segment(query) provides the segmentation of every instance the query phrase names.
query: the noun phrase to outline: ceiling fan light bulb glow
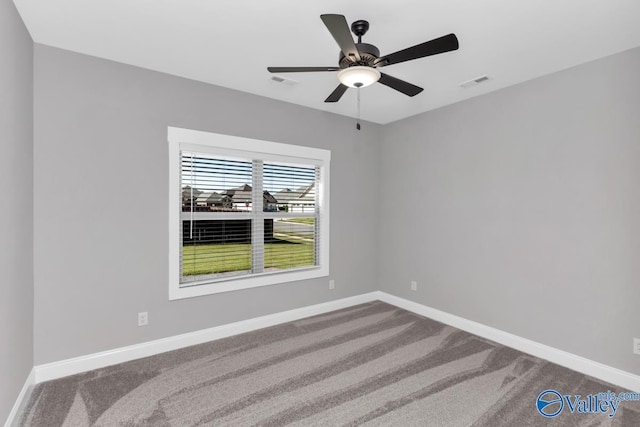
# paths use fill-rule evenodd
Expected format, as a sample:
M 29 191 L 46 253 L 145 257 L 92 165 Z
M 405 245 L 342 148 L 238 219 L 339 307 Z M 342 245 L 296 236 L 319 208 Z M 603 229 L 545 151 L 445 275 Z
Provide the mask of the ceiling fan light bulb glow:
M 374 68 L 366 66 L 352 66 L 338 72 L 338 79 L 340 83 L 351 88 L 366 87 L 378 81 L 382 74 Z

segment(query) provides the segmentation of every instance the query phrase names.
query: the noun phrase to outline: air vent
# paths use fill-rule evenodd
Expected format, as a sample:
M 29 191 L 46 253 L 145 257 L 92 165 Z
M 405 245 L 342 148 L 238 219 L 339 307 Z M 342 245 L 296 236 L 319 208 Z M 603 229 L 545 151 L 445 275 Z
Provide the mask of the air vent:
M 292 86 L 298 83 L 297 81 L 290 79 L 285 78 L 278 76 L 273 76 L 269 79 L 272 81 L 276 83 L 284 84 Z
M 482 75 L 471 80 L 463 82 L 464 83 L 459 84 L 460 87 L 466 88 L 474 86 L 487 81 L 490 79 L 487 75 Z

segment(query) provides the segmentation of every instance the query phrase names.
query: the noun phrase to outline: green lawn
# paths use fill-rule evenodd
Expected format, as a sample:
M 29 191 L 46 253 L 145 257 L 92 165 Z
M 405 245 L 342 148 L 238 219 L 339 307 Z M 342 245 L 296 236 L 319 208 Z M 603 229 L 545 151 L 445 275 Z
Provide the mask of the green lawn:
M 210 244 L 208 245 L 192 245 L 183 247 L 183 260 L 182 271 L 184 276 L 218 273 L 247 270 L 251 270 L 251 244 Z M 274 243 L 265 243 L 265 268 L 273 268 L 284 269 L 314 265 L 314 247 L 313 242 L 292 242 L 284 240 L 280 240 Z

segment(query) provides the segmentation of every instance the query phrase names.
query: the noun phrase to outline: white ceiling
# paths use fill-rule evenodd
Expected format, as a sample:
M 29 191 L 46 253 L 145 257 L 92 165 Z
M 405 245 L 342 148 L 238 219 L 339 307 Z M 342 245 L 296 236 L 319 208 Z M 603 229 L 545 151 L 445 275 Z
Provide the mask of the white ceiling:
M 411 98 L 380 84 L 361 89 L 362 119 L 384 124 L 632 48 L 640 46 L 640 0 L 402 0 L 388 1 L 366 0 L 305 0 L 13 0 L 35 42 L 163 72 L 352 117 L 356 115 L 356 90 L 349 90 L 338 103 L 327 104 L 323 102 L 338 84 L 335 72 L 280 74 L 298 83 L 290 85 L 272 82 L 266 66 L 337 66 L 339 49 L 319 17 L 326 13 L 344 14 L 349 23 L 359 19 L 369 20 L 371 28 L 362 40 L 377 46 L 383 55 L 453 32 L 460 41 L 460 50 L 386 67 L 385 73 L 425 88 L 421 94 Z M 490 81 L 465 89 L 458 84 L 484 74 L 490 75 Z

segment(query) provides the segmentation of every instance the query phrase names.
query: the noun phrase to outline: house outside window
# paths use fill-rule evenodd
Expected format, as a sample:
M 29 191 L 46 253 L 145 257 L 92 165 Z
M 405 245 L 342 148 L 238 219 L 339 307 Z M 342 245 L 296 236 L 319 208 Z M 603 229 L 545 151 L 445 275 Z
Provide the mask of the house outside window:
M 169 127 L 168 132 L 170 167 L 170 274 L 169 299 L 176 299 L 327 276 L 329 272 L 329 151 L 312 148 Z

